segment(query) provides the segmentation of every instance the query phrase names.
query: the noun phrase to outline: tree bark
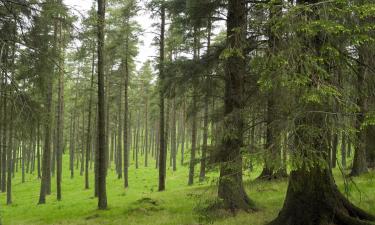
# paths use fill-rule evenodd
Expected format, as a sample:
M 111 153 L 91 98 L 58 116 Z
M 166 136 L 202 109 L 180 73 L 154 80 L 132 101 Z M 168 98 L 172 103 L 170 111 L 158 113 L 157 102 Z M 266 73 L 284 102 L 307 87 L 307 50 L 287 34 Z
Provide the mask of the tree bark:
M 97 67 L 98 69 L 98 172 L 98 208 L 102 210 L 107 208 L 106 180 L 106 133 L 105 104 L 104 81 L 104 41 L 105 11 L 105 0 L 98 0 L 98 33 L 97 31 L 98 39 L 97 49 L 98 63 Z
M 159 72 L 159 105 L 160 109 L 159 126 L 159 164 L 159 180 L 158 191 L 165 191 L 166 167 L 166 157 L 165 136 L 165 132 L 164 128 L 165 124 L 164 115 L 164 57 L 165 23 L 165 11 L 164 0 L 161 3 L 161 10 L 160 8 L 161 13 L 160 17 L 161 21 L 160 41 Z
M 93 91 L 94 85 L 95 61 L 95 52 L 93 49 L 92 58 L 92 65 L 90 85 L 89 94 L 89 99 L 88 120 L 86 144 L 86 148 L 85 175 L 85 189 L 89 189 L 89 168 L 90 154 L 92 141 L 91 136 L 92 138 L 91 123 L 92 115 L 92 111 Z M 95 49 L 95 48 L 96 47 L 92 48 Z
M 353 176 L 358 176 L 364 173 L 367 173 L 368 171 L 366 156 L 366 150 L 365 146 L 366 140 L 366 134 L 365 129 L 360 129 L 365 120 L 365 115 L 367 111 L 367 102 L 365 90 L 366 80 L 365 74 L 366 69 L 364 65 L 360 64 L 358 65 L 357 82 L 357 91 L 358 95 L 357 102 L 358 108 L 359 106 L 360 113 L 357 114 L 355 124 L 356 133 L 355 148 L 353 163 L 353 166 L 350 175 Z M 359 61 L 364 63 L 365 52 L 364 54 L 365 48 L 364 50 L 362 45 L 359 49 Z
M 242 172 L 242 161 L 241 148 L 243 144 L 244 123 L 243 110 L 245 102 L 244 91 L 244 78 L 246 71 L 246 62 L 244 49 L 246 45 L 246 29 L 247 25 L 246 16 L 246 0 L 228 0 L 227 29 L 227 49 L 237 48 L 241 55 L 236 54 L 232 54 L 226 58 L 225 65 L 225 80 L 224 107 L 224 126 L 228 135 L 222 139 L 219 155 L 221 163 L 220 166 L 220 172 L 218 192 L 218 197 L 223 200 L 223 207 L 232 211 L 241 210 L 249 211 L 255 209 L 254 203 L 249 198 L 246 193 L 243 185 Z
M 63 42 L 63 38 L 62 25 L 60 22 L 58 26 L 59 32 L 59 68 L 58 91 L 58 105 L 57 126 L 57 130 L 56 163 L 57 172 L 56 176 L 57 192 L 57 200 L 60 201 L 62 197 L 61 195 L 62 169 L 62 159 L 64 140 L 63 142 L 64 133 L 63 135 L 64 127 L 64 70 L 64 66 L 63 47 L 64 49 Z M 59 0 L 59 4 L 62 4 L 62 0 Z

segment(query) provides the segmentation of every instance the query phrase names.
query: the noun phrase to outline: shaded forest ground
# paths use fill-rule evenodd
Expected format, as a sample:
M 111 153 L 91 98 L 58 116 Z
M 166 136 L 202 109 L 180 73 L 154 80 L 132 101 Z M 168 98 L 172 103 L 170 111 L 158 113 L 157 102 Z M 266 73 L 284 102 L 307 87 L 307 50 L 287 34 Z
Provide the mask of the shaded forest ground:
M 188 166 L 180 167 L 175 173 L 168 167 L 167 184 L 167 190 L 162 193 L 157 192 L 157 186 L 158 172 L 153 165 L 146 168 L 142 166 L 136 170 L 132 164 L 129 171 L 130 187 L 127 191 L 123 189 L 123 180 L 118 180 L 113 168 L 109 171 L 107 183 L 108 193 L 109 210 L 100 212 L 97 209 L 97 201 L 93 196 L 93 173 L 90 174 L 91 178 L 90 189 L 84 191 L 84 177 L 79 175 L 79 170 L 75 170 L 75 178 L 71 180 L 68 168 L 68 155 L 64 155 L 64 169 L 62 189 L 63 198 L 61 202 L 56 202 L 55 191 L 55 178 L 53 177 L 52 195 L 48 197 L 46 205 L 37 205 L 39 193 L 40 182 L 35 175 L 27 174 L 26 182 L 22 184 L 19 172 L 13 182 L 13 206 L 1 206 L 1 212 L 3 224 L 8 225 L 37 224 L 108 224 L 176 225 L 209 224 L 226 224 L 230 225 L 241 224 L 261 225 L 275 217 L 282 206 L 287 185 L 287 180 L 268 182 L 253 181 L 260 171 L 259 167 L 253 172 L 246 175 L 246 189 L 251 197 L 255 200 L 261 210 L 255 213 L 240 213 L 235 217 L 220 211 L 217 215 L 209 215 L 201 213 L 208 203 L 212 202 L 216 194 L 215 181 L 217 174 L 209 173 L 209 181 L 202 183 L 197 183 L 192 187 L 187 186 L 188 174 Z M 359 178 L 355 178 L 353 183 L 349 181 L 349 185 L 344 185 L 345 182 L 339 170 L 334 170 L 335 176 L 341 190 L 348 193 L 351 200 L 360 207 L 375 214 L 375 173 L 372 172 Z M 5 202 L 5 194 L 1 193 L 1 202 Z

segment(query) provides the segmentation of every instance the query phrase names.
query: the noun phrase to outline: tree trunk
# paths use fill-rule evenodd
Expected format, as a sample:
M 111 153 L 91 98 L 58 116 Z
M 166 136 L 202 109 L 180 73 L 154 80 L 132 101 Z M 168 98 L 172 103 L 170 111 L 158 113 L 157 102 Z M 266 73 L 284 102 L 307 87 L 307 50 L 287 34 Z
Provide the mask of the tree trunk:
M 197 138 L 197 110 L 197 95 L 198 95 L 197 91 L 195 87 L 193 87 L 192 108 L 192 113 L 191 118 L 192 128 L 191 139 L 192 143 L 189 168 L 189 176 L 188 185 L 192 185 L 194 182 L 194 177 L 195 161 Z M 194 60 L 199 60 L 199 58 L 198 51 L 200 42 L 198 38 L 198 31 L 197 27 L 194 27 L 194 57 L 193 55 Z
M 172 163 L 173 171 L 175 171 L 177 170 L 176 163 L 177 152 L 176 145 L 176 101 L 174 97 L 172 105 L 172 113 L 171 136 L 171 151 Z
M 80 169 L 80 176 L 82 176 L 84 175 L 85 161 L 85 137 L 86 139 L 85 132 L 85 110 L 83 110 L 82 115 L 82 123 L 81 140 L 81 144 L 80 148 L 81 150 L 80 154 L 81 156 L 80 160 L 81 164 Z
M 144 147 L 145 159 L 144 166 L 147 167 L 148 167 L 148 135 L 149 137 L 148 130 L 148 100 L 146 95 L 145 104 L 145 138 L 144 136 L 145 140 Z
M 182 126 L 181 137 L 181 164 L 183 167 L 184 162 L 185 150 L 185 131 L 186 125 L 185 120 L 186 104 L 184 99 L 183 105 L 183 109 L 181 115 L 181 122 Z
M 331 131 L 329 127 L 326 123 L 326 114 L 316 112 L 326 111 L 329 106 L 329 99 L 324 99 L 320 102 L 307 102 L 301 101 L 300 105 L 305 112 L 310 112 L 301 115 L 295 119 L 295 133 L 294 138 L 295 146 L 298 150 L 300 155 L 303 156 L 301 165 L 291 173 L 286 198 L 282 209 L 278 216 L 270 225 L 294 225 L 298 224 L 311 225 L 368 225 L 372 223 L 366 221 L 375 221 L 375 217 L 368 214 L 351 204 L 339 191 L 335 184 L 330 166 L 331 162 L 329 155 L 331 142 L 327 140 L 327 136 L 331 136 Z M 323 45 L 323 41 L 319 34 L 314 37 L 300 37 L 305 39 L 304 44 L 314 48 L 313 52 L 309 52 L 314 56 L 320 55 Z M 314 9 L 300 16 L 312 22 L 320 18 Z M 308 93 L 319 89 L 318 83 L 311 82 L 302 88 L 309 88 Z M 298 3 L 303 4 L 318 3 L 315 0 L 303 0 Z M 311 74 L 306 74 L 307 77 L 314 76 L 320 73 L 312 70 Z M 305 43 L 309 40 L 309 44 Z M 313 150 L 314 154 L 310 154 Z
M 51 138 L 52 110 L 52 77 L 48 76 L 47 79 L 47 83 L 48 83 L 47 87 L 46 102 L 46 117 L 44 121 L 45 136 L 44 141 L 44 149 L 42 163 L 42 173 L 41 186 L 39 200 L 39 204 L 45 204 L 46 202 L 46 195 L 50 193 L 51 181 Z
M 9 121 L 10 121 L 9 128 L 9 138 L 7 148 L 7 185 L 6 189 L 7 193 L 7 205 L 13 204 L 12 203 L 12 169 L 13 161 L 14 159 L 12 158 L 13 144 L 13 127 L 14 125 L 12 121 L 13 121 L 13 113 L 14 113 L 12 105 L 10 105 L 10 117 L 11 117 Z
M 244 106 L 245 99 L 243 95 L 244 91 L 244 78 L 246 71 L 246 60 L 238 54 L 232 54 L 226 58 L 225 67 L 225 82 L 224 105 L 224 126 L 226 129 L 227 137 L 222 139 L 222 145 L 220 148 L 219 156 L 221 160 L 218 193 L 218 197 L 222 199 L 223 207 L 232 211 L 239 210 L 243 210 L 247 211 L 255 209 L 254 205 L 247 195 L 243 186 L 242 171 L 242 161 L 241 148 L 243 144 L 244 120 L 242 111 Z M 229 0 L 228 4 L 227 27 L 227 48 L 239 48 L 239 51 L 244 55 L 244 49 L 246 45 L 246 0 Z
M 3 113 L 3 118 L 2 116 L 3 126 L 2 137 L 0 135 L 0 138 L 2 138 L 2 143 L 1 162 L 2 171 L 1 176 L 1 190 L 2 192 L 6 192 L 6 188 L 7 186 L 6 181 L 7 181 L 6 177 L 7 173 L 7 160 L 6 158 L 8 150 L 7 141 L 7 127 L 8 121 L 7 114 L 8 116 L 7 107 L 7 102 L 8 98 L 7 94 L 7 80 L 6 75 L 7 71 L 5 69 L 3 76 L 3 81 L 2 85 L 3 95 L 2 94 L 3 100 L 2 105 L 4 106 L 2 107 Z M 6 54 L 4 55 L 8 55 L 8 49 L 7 47 Z
M 331 157 L 332 163 L 331 162 L 332 168 L 336 168 L 337 164 L 337 155 L 338 141 L 338 137 L 337 133 L 335 133 L 333 134 L 332 147 L 332 159 Z
M 346 135 L 343 131 L 342 133 L 341 146 L 341 162 L 343 169 L 346 169 L 347 165 L 347 155 L 346 146 L 347 148 L 346 139 L 347 141 Z
M 122 179 L 122 150 L 122 134 L 123 130 L 122 125 L 123 125 L 122 118 L 122 113 L 123 115 L 122 108 L 122 94 L 123 82 L 123 78 L 121 77 L 120 85 L 120 89 L 118 107 L 118 120 L 117 127 L 118 125 L 117 144 L 117 169 L 118 179 Z
M 366 148 L 367 160 L 367 164 L 369 168 L 375 168 L 375 130 L 375 126 L 371 125 L 367 127 L 366 128 Z
M 128 58 L 129 40 L 129 35 L 127 32 L 126 41 L 126 50 L 125 67 L 125 71 L 124 98 L 125 104 L 124 115 L 124 130 L 123 134 L 124 156 L 124 186 L 126 189 L 129 185 L 128 171 L 129 165 L 129 154 L 130 146 L 131 134 L 129 108 L 128 90 L 129 84 L 129 67 Z
M 87 129 L 86 148 L 85 175 L 85 189 L 89 189 L 89 167 L 90 155 L 92 140 L 91 141 L 92 133 L 91 129 L 92 109 L 93 93 L 94 83 L 95 63 L 95 50 L 94 52 L 95 46 L 93 49 L 92 58 L 91 79 L 90 84 L 89 95 L 88 124 Z
M 64 65 L 63 40 L 62 25 L 63 24 L 59 23 L 59 38 L 60 36 L 59 45 L 59 69 L 58 92 L 58 106 L 57 127 L 57 131 L 56 162 L 57 174 L 56 178 L 57 190 L 56 188 L 57 194 L 57 200 L 60 201 L 62 197 L 61 194 L 62 171 L 62 159 L 64 140 L 63 141 L 64 134 L 63 136 L 64 126 L 64 69 Z M 59 0 L 59 4 L 62 4 L 62 0 Z
M 367 162 L 366 157 L 366 150 L 365 146 L 366 138 L 366 134 L 365 129 L 361 128 L 363 123 L 365 119 L 365 115 L 367 111 L 367 101 L 366 97 L 365 88 L 364 89 L 366 82 L 365 73 L 366 67 L 360 63 L 357 75 L 357 89 L 358 95 L 357 102 L 358 108 L 359 106 L 360 113 L 357 114 L 356 118 L 355 127 L 356 131 L 355 150 L 353 162 L 353 166 L 350 175 L 353 176 L 358 176 L 364 173 L 368 172 Z M 363 47 L 359 47 L 359 61 L 364 63 L 364 51 Z
M 311 225 L 324 225 L 329 224 L 344 225 L 368 225 L 373 224 L 365 221 L 375 221 L 375 217 L 368 214 L 353 205 L 340 193 L 335 184 L 330 170 L 317 167 L 309 170 L 302 169 L 292 172 L 290 176 L 289 186 L 283 208 L 276 220 L 270 223 L 270 225 L 294 225 L 298 224 Z
M 158 191 L 165 191 L 166 168 L 166 157 L 165 136 L 165 132 L 164 128 L 165 124 L 164 115 L 164 91 L 163 87 L 164 83 L 164 57 L 165 23 L 165 11 L 164 0 L 161 3 L 161 23 L 160 30 L 161 28 L 160 35 L 160 45 L 159 68 L 159 105 L 160 109 L 159 126 L 159 154 L 159 180 Z
M 206 172 L 206 162 L 208 143 L 208 129 L 209 123 L 208 125 L 209 98 L 209 94 L 211 94 L 207 91 L 211 88 L 211 79 L 209 76 L 212 74 L 208 74 L 208 76 L 205 81 L 206 81 L 207 88 L 204 99 L 204 106 L 203 137 L 202 155 L 201 157 L 200 178 L 201 182 L 205 180 Z M 210 53 L 211 43 L 211 37 L 212 23 L 210 17 L 208 21 L 207 32 L 208 32 L 207 39 L 207 55 L 211 54 Z
M 107 208 L 106 180 L 106 133 L 105 106 L 104 80 L 104 41 L 105 11 L 105 0 L 98 0 L 98 33 L 98 42 L 97 46 L 98 50 L 98 88 L 98 172 L 98 208 L 102 210 Z

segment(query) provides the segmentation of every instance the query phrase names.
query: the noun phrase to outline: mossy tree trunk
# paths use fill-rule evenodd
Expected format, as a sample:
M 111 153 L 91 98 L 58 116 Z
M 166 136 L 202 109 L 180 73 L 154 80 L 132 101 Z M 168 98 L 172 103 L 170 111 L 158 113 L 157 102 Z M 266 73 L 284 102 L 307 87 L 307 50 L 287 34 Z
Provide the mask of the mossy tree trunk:
M 232 211 L 241 210 L 249 211 L 255 209 L 253 202 L 249 198 L 246 193 L 243 185 L 242 170 L 242 161 L 241 148 L 243 144 L 244 120 L 243 110 L 245 101 L 244 96 L 244 78 L 246 71 L 246 63 L 244 50 L 246 41 L 246 0 L 230 0 L 228 3 L 227 28 L 227 49 L 235 49 L 239 54 L 230 53 L 226 58 L 225 69 L 224 117 L 224 127 L 226 128 L 219 154 L 221 163 L 220 168 L 220 172 L 218 192 L 218 197 L 223 200 L 223 207 Z

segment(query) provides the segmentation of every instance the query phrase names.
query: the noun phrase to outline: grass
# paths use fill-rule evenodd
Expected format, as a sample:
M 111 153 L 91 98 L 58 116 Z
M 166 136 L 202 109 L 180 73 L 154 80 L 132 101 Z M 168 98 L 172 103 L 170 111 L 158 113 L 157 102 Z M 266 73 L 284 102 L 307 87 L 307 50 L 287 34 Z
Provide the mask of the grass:
M 167 190 L 163 192 L 157 192 L 158 173 L 155 167 L 154 162 L 147 168 L 142 165 L 137 170 L 132 163 L 129 173 L 130 188 L 125 190 L 123 186 L 123 180 L 117 179 L 112 165 L 107 178 L 108 210 L 102 211 L 97 210 L 97 199 L 93 197 L 93 173 L 91 173 L 91 187 L 88 191 L 84 189 L 84 177 L 79 175 L 79 171 L 75 171 L 75 179 L 71 179 L 68 169 L 68 156 L 64 156 L 64 169 L 62 189 L 63 201 L 57 202 L 55 194 L 55 180 L 53 176 L 52 189 L 52 195 L 47 198 L 47 205 L 37 205 L 39 194 L 40 182 L 35 175 L 27 174 L 26 183 L 21 183 L 21 178 L 19 172 L 13 181 L 13 204 L 9 206 L 1 205 L 2 223 L 8 225 L 35 224 L 39 225 L 48 224 L 125 224 L 130 225 L 134 224 L 149 225 L 182 225 L 205 224 L 230 225 L 241 224 L 262 225 L 276 217 L 282 206 L 287 186 L 287 180 L 272 182 L 256 182 L 251 180 L 259 173 L 259 169 L 251 174 L 246 174 L 245 186 L 250 197 L 257 203 L 260 210 L 254 213 L 238 213 L 235 217 L 225 214 L 207 218 L 197 212 L 201 208 L 205 206 L 207 201 L 212 201 L 216 194 L 214 182 L 218 174 L 212 173 L 208 174 L 210 177 L 209 181 L 191 186 L 187 186 L 188 174 L 187 166 L 181 167 L 175 172 L 168 168 L 167 175 Z M 341 190 L 348 192 L 350 199 L 362 208 L 375 214 L 375 174 L 371 173 L 356 179 L 348 185 L 344 185 L 344 180 L 338 171 L 334 171 L 336 179 Z M 1 192 L 0 197 L 2 203 L 5 203 L 5 194 Z

